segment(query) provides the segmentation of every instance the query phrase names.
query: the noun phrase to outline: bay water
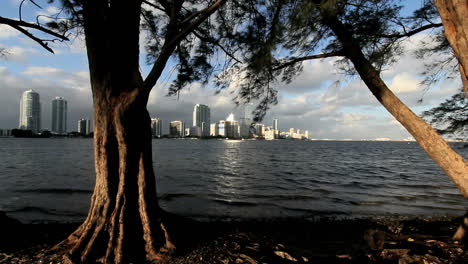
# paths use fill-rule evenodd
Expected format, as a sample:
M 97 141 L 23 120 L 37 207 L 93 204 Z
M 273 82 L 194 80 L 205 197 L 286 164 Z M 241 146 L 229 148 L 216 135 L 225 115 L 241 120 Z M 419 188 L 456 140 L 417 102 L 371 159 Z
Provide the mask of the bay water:
M 357 141 L 233 140 L 157 139 L 152 141 L 154 167 L 157 179 L 157 188 L 161 206 L 172 213 L 203 220 L 220 219 L 267 219 L 291 217 L 298 218 L 339 217 L 346 218 L 392 216 L 461 216 L 467 209 L 468 202 L 444 173 L 415 142 L 375 142 Z M 95 179 L 92 139 L 74 138 L 0 138 L 0 210 L 24 222 L 74 222 L 83 220 L 87 213 Z M 451 143 L 452 148 L 468 159 L 468 143 Z

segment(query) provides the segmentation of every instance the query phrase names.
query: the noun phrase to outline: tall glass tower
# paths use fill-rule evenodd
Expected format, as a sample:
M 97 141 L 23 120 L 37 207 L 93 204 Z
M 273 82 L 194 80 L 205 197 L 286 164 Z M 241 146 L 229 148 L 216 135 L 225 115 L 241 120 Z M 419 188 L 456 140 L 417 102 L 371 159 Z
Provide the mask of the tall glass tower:
M 158 137 L 158 138 L 162 136 L 162 122 L 160 118 L 152 118 L 151 121 L 151 126 L 152 136 L 154 137 Z
M 38 93 L 31 89 L 24 92 L 21 97 L 20 102 L 20 110 L 19 125 L 19 129 L 31 130 L 35 133 L 40 132 L 41 128 L 41 110 L 40 97 Z
M 201 129 L 201 136 L 206 137 L 210 136 L 210 108 L 206 105 L 201 104 L 197 104 L 194 106 L 193 115 L 193 126 L 196 127 L 200 127 Z
M 67 101 L 62 97 L 56 97 L 56 98 L 52 100 L 52 122 L 51 131 L 60 134 L 66 133 L 67 129 Z

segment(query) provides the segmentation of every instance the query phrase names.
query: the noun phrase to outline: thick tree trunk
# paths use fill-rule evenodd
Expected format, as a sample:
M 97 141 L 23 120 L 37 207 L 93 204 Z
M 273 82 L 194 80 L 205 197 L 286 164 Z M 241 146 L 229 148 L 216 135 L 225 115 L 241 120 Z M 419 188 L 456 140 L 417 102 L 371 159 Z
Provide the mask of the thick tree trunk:
M 371 63 L 367 60 L 362 52 L 357 40 L 355 40 L 351 34 L 335 16 L 325 14 L 323 21 L 327 26 L 329 26 L 342 44 L 346 57 L 350 59 L 361 78 L 377 99 L 408 131 L 428 154 L 443 170 L 451 179 L 456 185 L 465 197 L 468 197 L 468 164 L 463 157 L 453 150 L 439 134 L 429 125 L 423 120 L 415 114 L 402 102 L 401 102 L 387 86 L 381 78 L 379 73 Z
M 143 263 L 156 260 L 174 247 L 162 222 L 163 211 L 159 208 L 157 199 L 155 177 L 152 164 L 152 153 L 150 127 L 150 118 L 146 108 L 150 89 L 145 91 L 142 77 L 139 71 L 139 40 L 141 0 L 114 1 L 102 0 L 85 0 L 83 4 L 83 14 L 94 107 L 94 139 L 96 182 L 88 216 L 82 225 L 64 241 L 55 247 L 68 254 L 70 260 L 75 263 L 91 263 L 98 262 L 108 264 Z
M 468 0 L 435 0 L 435 4 L 441 17 L 444 26 L 445 34 L 454 52 L 454 54 L 457 58 L 459 63 L 459 68 L 466 96 L 468 96 Z
M 139 96 L 135 93 L 124 93 L 119 96 L 108 98 L 95 98 L 94 105 L 95 112 L 94 117 L 94 143 L 95 153 L 96 183 L 89 213 L 87 218 L 79 228 L 63 242 L 58 246 L 69 254 L 73 262 L 81 263 L 97 261 L 104 263 L 142 263 L 159 259 L 162 253 L 174 248 L 169 238 L 161 219 L 162 210 L 158 207 L 155 180 L 152 163 L 150 124 L 150 118 L 146 108 L 146 99 Z

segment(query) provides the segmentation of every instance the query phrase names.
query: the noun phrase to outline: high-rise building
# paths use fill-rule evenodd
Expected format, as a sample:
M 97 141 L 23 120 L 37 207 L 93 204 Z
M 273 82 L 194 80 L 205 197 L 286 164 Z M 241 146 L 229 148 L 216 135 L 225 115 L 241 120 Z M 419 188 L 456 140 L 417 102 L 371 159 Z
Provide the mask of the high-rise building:
M 210 135 L 210 108 L 206 105 L 201 104 L 197 104 L 194 106 L 193 115 L 193 126 L 196 127 L 200 127 L 201 129 L 201 136 L 206 137 Z
M 256 136 L 260 137 L 264 137 L 265 135 L 265 128 L 264 124 L 257 124 L 259 123 L 255 124 L 255 126 Z
M 158 137 L 158 138 L 162 136 L 162 120 L 159 118 L 152 118 L 151 121 L 151 128 L 152 136 L 154 137 Z
M 278 119 L 274 119 L 273 122 L 273 130 L 279 130 L 279 128 Z
M 89 135 L 91 132 L 91 123 L 89 119 L 81 119 L 79 120 L 78 121 L 78 133 L 80 133 L 82 135 Z
M 21 97 L 20 104 L 20 110 L 19 127 L 20 129 L 31 130 L 36 133 L 40 132 L 41 128 L 41 109 L 40 98 L 39 94 L 31 89 L 24 92 Z
M 66 133 L 67 129 L 67 101 L 62 97 L 56 97 L 56 98 L 52 100 L 52 120 L 51 131 L 55 133 L 61 134 Z
M 184 137 L 185 131 L 184 123 L 182 121 L 178 120 L 176 121 L 171 121 L 169 125 L 170 136 L 173 137 Z
M 225 122 L 225 135 L 223 136 L 230 138 L 239 138 L 240 136 L 240 130 L 239 123 L 234 119 L 234 115 L 231 113 L 228 117 Z
M 279 123 L 278 119 L 274 119 L 273 122 L 273 130 L 274 138 L 277 139 L 278 139 L 280 134 L 279 127 Z
M 217 137 L 215 136 L 219 136 L 219 130 L 218 123 L 212 123 L 210 127 L 210 136 Z
M 225 126 L 225 136 L 229 138 L 240 138 L 240 128 L 238 122 L 234 120 L 230 121 L 226 121 Z
M 224 120 L 220 120 L 218 124 L 218 135 L 224 137 L 226 136 L 226 121 Z
M 249 138 L 251 137 L 250 133 L 250 129 L 252 121 L 250 119 L 246 118 L 240 118 L 239 124 L 240 128 L 240 137 L 245 138 Z

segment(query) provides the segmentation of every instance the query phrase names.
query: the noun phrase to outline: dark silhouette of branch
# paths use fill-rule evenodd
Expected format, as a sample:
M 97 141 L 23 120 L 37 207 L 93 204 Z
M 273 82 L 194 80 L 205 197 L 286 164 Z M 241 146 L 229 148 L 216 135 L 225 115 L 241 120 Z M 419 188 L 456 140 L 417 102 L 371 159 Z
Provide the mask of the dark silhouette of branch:
M 166 39 L 158 58 L 153 66 L 153 67 L 147 77 L 144 81 L 143 89 L 150 91 L 156 83 L 164 68 L 167 61 L 171 55 L 173 50 L 175 49 L 179 42 L 192 32 L 222 5 L 227 0 L 218 0 L 210 6 L 197 13 L 198 14 L 197 18 L 193 20 L 193 22 L 186 26 L 180 29 L 180 31 L 175 36 L 170 39 Z
M 379 35 L 380 37 L 387 38 L 398 38 L 409 37 L 414 35 L 418 33 L 431 28 L 436 28 L 441 27 L 444 25 L 441 23 L 437 23 L 435 24 L 431 24 L 425 25 L 416 29 L 412 30 L 408 32 L 407 33 L 405 29 L 405 33 L 401 34 L 387 34 Z
M 211 38 L 205 37 L 200 34 L 195 30 L 194 32 L 193 30 L 194 35 L 201 40 L 204 41 L 211 43 L 217 46 L 228 56 L 234 60 L 239 63 L 241 63 L 243 62 L 238 59 L 222 45 L 218 42 Z
M 298 62 L 306 61 L 307 60 L 320 59 L 339 56 L 343 56 L 346 54 L 342 51 L 336 51 L 338 52 L 333 52 L 321 54 L 306 56 L 302 57 L 298 57 L 289 59 L 289 61 L 278 66 L 272 69 L 272 71 L 276 71 L 287 67 L 292 65 Z
M 25 35 L 38 43 L 47 50 L 52 53 L 54 53 L 53 50 L 49 47 L 47 43 L 49 40 L 40 39 L 24 28 L 29 28 L 37 30 L 53 36 L 63 41 L 66 40 L 70 40 L 65 36 L 59 33 L 53 31 L 42 26 L 35 24 L 34 24 L 19 20 L 15 20 L 3 17 L 0 16 L 0 24 L 3 24 L 11 26 Z

